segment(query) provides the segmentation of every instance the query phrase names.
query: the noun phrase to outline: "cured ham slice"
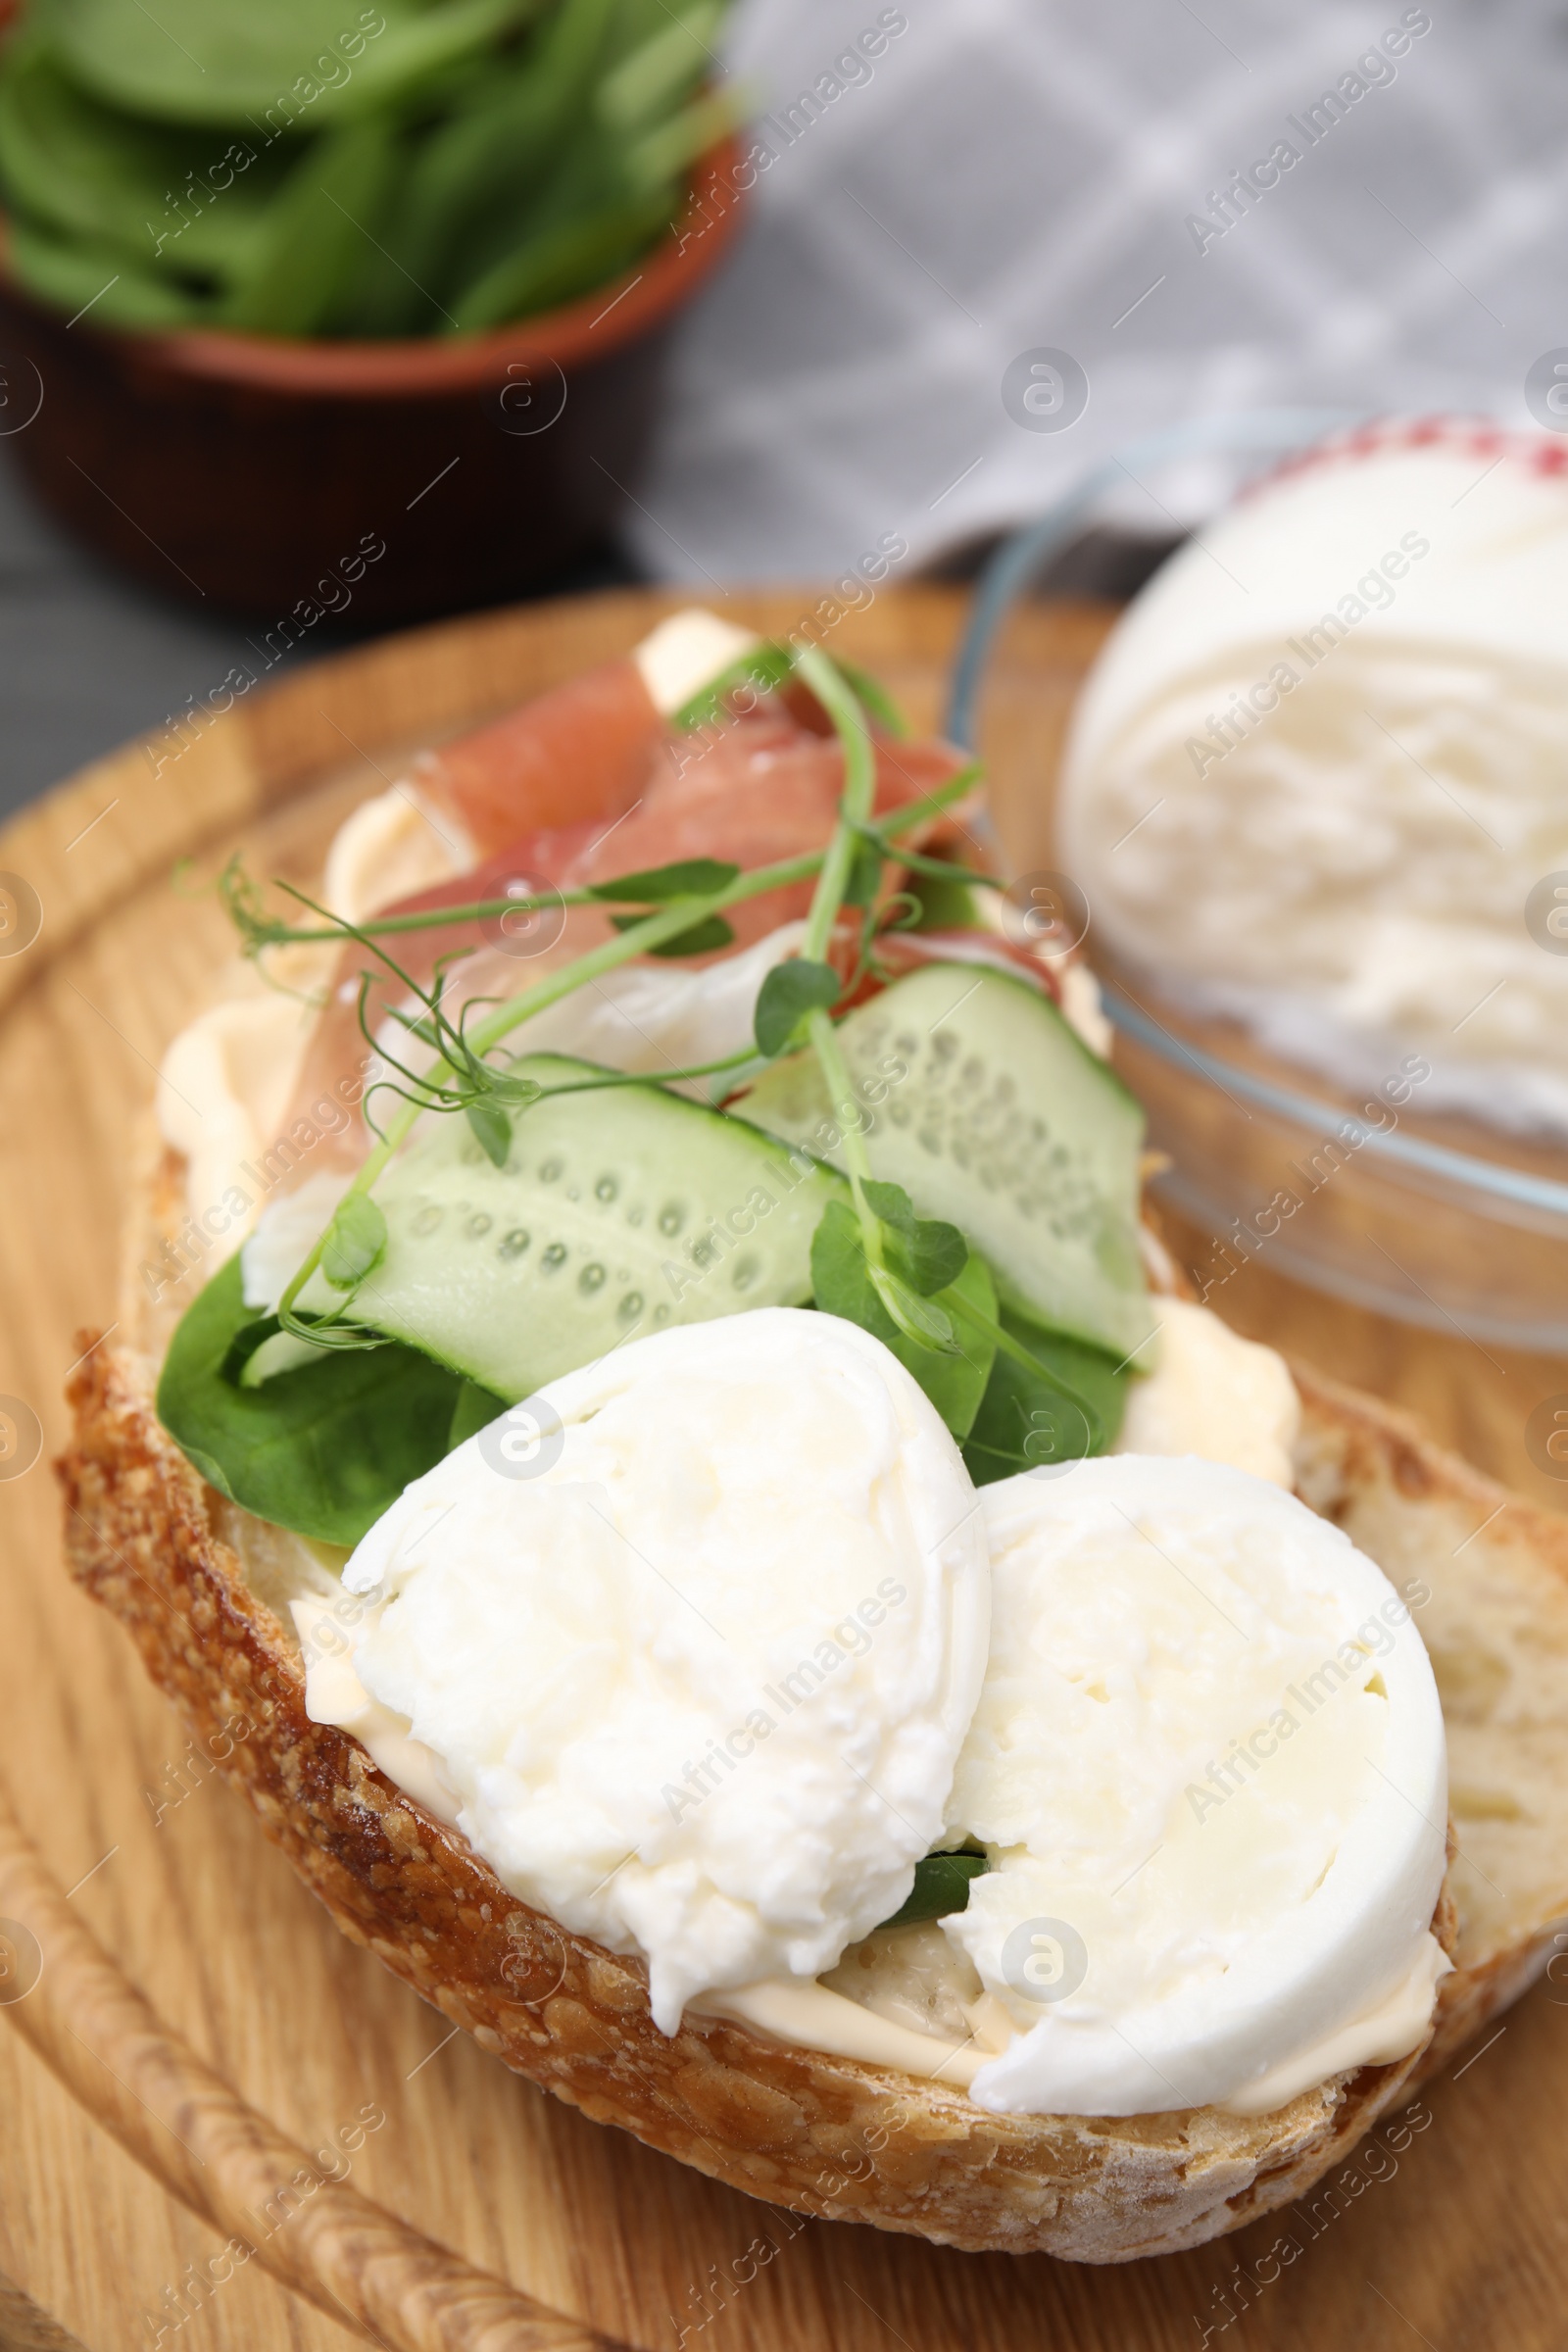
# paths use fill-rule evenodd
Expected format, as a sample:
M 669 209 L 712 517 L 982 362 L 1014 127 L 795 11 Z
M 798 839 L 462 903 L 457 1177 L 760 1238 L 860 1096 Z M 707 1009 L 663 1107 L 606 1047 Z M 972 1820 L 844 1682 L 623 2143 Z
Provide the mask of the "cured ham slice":
M 416 766 L 416 787 L 439 819 L 459 827 L 478 860 L 539 829 L 612 818 L 629 808 L 644 788 L 651 759 L 667 730 L 635 662 L 628 659 L 600 666 L 535 698 L 493 723 L 419 759 Z
M 556 888 L 566 890 L 692 858 L 716 858 L 749 870 L 824 847 L 832 833 L 843 784 L 843 749 L 773 698 L 700 737 L 674 734 L 653 709 L 634 664 L 610 664 L 444 751 L 420 783 L 474 837 L 525 807 L 541 821 L 514 831 L 469 869 L 386 910 L 406 913 Z M 456 956 L 444 1000 L 450 1018 L 473 999 L 512 997 L 611 934 L 611 909 L 587 906 L 458 923 L 386 937 L 385 947 L 410 980 L 427 987 L 440 961 Z M 360 1023 L 361 975 L 374 974 L 365 1015 L 374 1035 L 393 1005 L 410 1004 L 407 986 L 355 943 L 345 949 L 301 1073 L 297 1099 L 307 1104 L 364 1063 L 368 1050 Z M 962 755 L 940 742 L 878 739 L 875 807 L 881 814 L 929 793 L 962 765 Z M 738 948 L 749 946 L 808 909 L 810 880 L 737 905 L 728 914 Z M 351 1165 L 367 1148 L 359 1120 L 333 1146 L 333 1156 Z M 646 726 L 638 713 L 637 693 L 653 716 Z M 940 820 L 910 830 L 916 842 Z
M 651 764 L 646 795 L 571 872 L 570 881 L 581 884 L 699 856 L 723 859 L 749 870 L 824 847 L 832 834 L 843 786 L 843 753 L 838 743 L 804 727 L 776 702 L 729 725 L 699 749 L 677 736 L 665 737 Z M 961 756 L 944 743 L 883 740 L 877 743 L 876 809 L 880 814 L 924 796 L 957 770 Z M 808 881 L 739 905 L 728 915 L 741 945 L 749 944 L 808 907 L 813 885 Z

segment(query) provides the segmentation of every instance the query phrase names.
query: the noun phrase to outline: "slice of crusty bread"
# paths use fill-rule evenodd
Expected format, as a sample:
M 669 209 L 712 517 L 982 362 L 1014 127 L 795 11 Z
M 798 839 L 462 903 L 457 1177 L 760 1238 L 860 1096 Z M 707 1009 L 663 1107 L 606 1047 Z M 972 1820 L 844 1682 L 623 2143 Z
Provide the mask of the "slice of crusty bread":
M 1540 1973 L 1568 1905 L 1568 1526 L 1518 1500 L 1431 1445 L 1406 1417 L 1298 1368 L 1304 1408 L 1298 1489 L 1402 1585 L 1418 1578 L 1432 1594 L 1416 1611 L 1438 1670 L 1448 1726 L 1457 1839 L 1436 1927 L 1455 1958 L 1429 2045 L 1396 2065 L 1343 2074 L 1258 2120 L 1204 2109 L 1127 2119 L 996 2117 L 935 2082 L 775 2042 L 741 2025 L 691 2017 L 672 2040 L 651 2023 L 643 1966 L 564 1932 L 513 1896 L 469 1846 L 382 1775 L 352 1736 L 307 1719 L 302 1663 L 266 1530 L 215 1494 L 163 1432 L 152 1405 L 158 1356 L 206 1267 L 155 1304 L 135 1272 L 180 1218 L 181 1163 L 149 1152 L 129 1252 L 122 1323 L 139 1346 L 90 1348 L 72 1380 L 75 1439 L 62 1465 L 72 1570 L 126 1626 L 150 1673 L 216 1755 L 341 1928 L 499 2057 L 584 2112 L 750 2193 L 826 2218 L 857 2220 L 964 2247 L 1111 2262 L 1189 2248 L 1299 2196 L 1389 2109 Z
M 1456 1975 L 1446 1982 L 1434 2040 L 1415 2072 L 1418 2081 L 1436 2071 L 1547 1966 L 1556 1931 L 1568 1924 L 1568 1521 L 1534 1506 L 1432 1444 L 1415 1419 L 1298 1363 L 1292 1366 L 1303 1402 L 1303 1429 L 1297 1450 L 1297 1488 L 1303 1499 L 1336 1522 L 1403 1590 L 1415 1579 L 1432 1593 L 1414 1612 L 1436 1671 L 1449 1755 L 1450 1861 L 1447 1882 L 1457 1917 Z

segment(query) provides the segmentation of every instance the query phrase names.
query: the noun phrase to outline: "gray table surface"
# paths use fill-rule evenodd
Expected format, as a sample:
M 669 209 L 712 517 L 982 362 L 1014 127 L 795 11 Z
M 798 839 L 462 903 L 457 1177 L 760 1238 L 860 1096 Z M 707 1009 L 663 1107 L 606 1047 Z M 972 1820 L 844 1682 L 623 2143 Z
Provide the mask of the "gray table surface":
M 0 818 L 87 761 L 161 721 L 211 676 L 221 676 L 244 648 L 240 621 L 207 615 L 161 600 L 116 574 L 71 539 L 40 510 L 5 456 L 0 453 Z
M 63 530 L 38 505 L 0 444 L 0 821 L 88 761 L 161 723 L 246 655 L 249 621 L 167 600 L 111 567 Z M 632 581 L 644 576 L 628 561 L 611 551 L 584 560 L 541 593 L 561 593 Z M 364 640 L 364 633 L 321 627 L 287 657 L 292 664 L 316 660 Z

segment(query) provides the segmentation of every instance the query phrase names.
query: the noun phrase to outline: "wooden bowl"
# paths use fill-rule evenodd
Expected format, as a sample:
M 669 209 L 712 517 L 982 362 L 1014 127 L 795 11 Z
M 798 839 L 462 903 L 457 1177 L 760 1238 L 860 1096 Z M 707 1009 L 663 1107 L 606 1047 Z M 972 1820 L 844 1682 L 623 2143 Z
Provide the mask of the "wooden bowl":
M 42 388 L 36 416 L 11 439 L 15 458 L 41 500 L 75 533 L 163 593 L 255 615 L 280 646 L 330 612 L 376 624 L 479 606 L 535 588 L 602 539 L 634 486 L 656 416 L 670 326 L 729 247 L 737 224 L 739 145 L 733 138 L 719 142 L 696 168 L 681 220 L 631 271 L 563 308 L 476 336 L 373 342 L 300 341 L 211 329 L 140 334 L 95 330 L 89 315 L 69 322 L 30 297 L 0 264 L 0 344 L 11 377 Z

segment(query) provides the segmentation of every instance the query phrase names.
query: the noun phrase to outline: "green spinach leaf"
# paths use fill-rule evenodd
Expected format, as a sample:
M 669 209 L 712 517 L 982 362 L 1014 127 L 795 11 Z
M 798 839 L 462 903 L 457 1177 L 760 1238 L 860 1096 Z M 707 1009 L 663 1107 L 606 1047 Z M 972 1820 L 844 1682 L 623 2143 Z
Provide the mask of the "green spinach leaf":
M 660 904 L 683 897 L 701 897 L 718 893 L 739 878 L 741 867 L 731 862 L 702 858 L 671 862 L 662 866 L 610 878 L 588 886 L 590 896 L 603 901 Z
M 240 1331 L 257 1318 L 244 1302 L 237 1254 L 204 1288 L 178 1325 L 160 1379 L 156 1408 L 166 1429 L 210 1484 L 260 1518 L 334 1544 L 355 1544 L 410 1482 L 431 1468 L 447 1452 L 464 1384 L 459 1376 L 410 1348 L 390 1343 L 368 1350 L 323 1352 L 318 1360 L 275 1375 L 260 1387 L 246 1390 L 223 1376 L 222 1367 Z M 505 1408 L 498 1397 L 473 1427 Z
M 1092 1449 L 1092 1437 L 1083 1415 L 1048 1380 L 1036 1378 L 999 1349 L 963 1449 L 965 1463 L 977 1487 L 1022 1472 L 1084 1458 Z M 1123 1416 L 1128 1372 L 1108 1354 L 1082 1342 L 1042 1329 L 1004 1306 L 999 1317 L 1002 1327 L 1049 1370 L 1078 1392 L 1100 1418 L 1106 1446 L 1113 1442 Z
M 380 338 L 478 330 L 610 285 L 680 215 L 690 165 L 736 122 L 734 96 L 703 91 L 725 0 L 385 0 L 361 8 L 356 0 L 31 0 L 0 59 L 0 190 L 17 230 L 9 260 L 33 293 L 73 318 L 91 307 L 92 329 L 211 323 L 275 335 Z
M 710 953 L 732 944 L 735 936 L 732 926 L 720 914 L 710 914 L 697 920 L 686 930 L 671 938 L 650 948 L 647 952 L 654 956 L 671 958 Z M 643 912 L 628 914 L 612 914 L 611 921 L 617 930 L 626 930 L 645 919 Z
M 990 1868 L 986 1855 L 967 1852 L 947 1852 L 927 1855 L 916 1863 L 912 1892 L 894 1914 L 880 1924 L 881 1929 L 903 1927 L 963 1911 L 967 1905 L 971 1882 Z
M 362 113 L 430 79 L 440 69 L 484 48 L 526 12 L 526 0 L 453 0 L 432 9 L 413 0 L 385 0 L 357 10 L 340 0 L 268 0 L 266 7 L 215 6 L 212 0 L 159 0 L 156 9 L 124 6 L 121 0 L 40 0 L 32 14 L 41 34 L 80 82 L 112 105 L 167 122 L 224 125 L 256 115 L 314 130 L 318 118 L 301 110 L 318 107 L 334 122 Z
M 448 1435 L 447 1450 L 452 1451 L 507 1410 L 506 1400 L 480 1385 L 466 1379 L 461 1379 Z
M 915 1378 L 956 1439 L 962 1441 L 969 1432 L 992 1375 L 994 1346 L 954 1314 L 945 1317 L 954 1335 L 950 1349 L 921 1345 L 899 1329 L 873 1287 L 855 1211 L 846 1202 L 829 1202 L 813 1237 L 810 1262 L 816 1307 L 858 1324 L 883 1342 Z M 988 1317 L 996 1316 L 996 1295 L 990 1269 L 971 1252 L 955 1282 L 931 1300 L 939 1309 L 956 1294 Z

